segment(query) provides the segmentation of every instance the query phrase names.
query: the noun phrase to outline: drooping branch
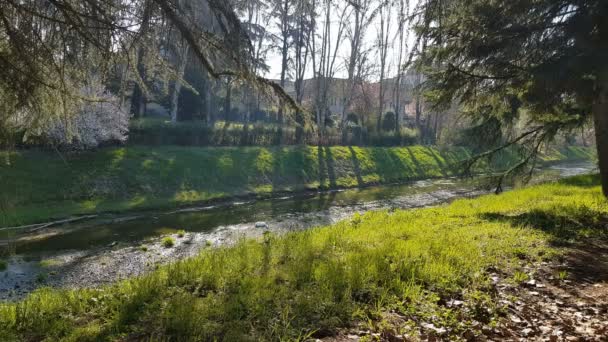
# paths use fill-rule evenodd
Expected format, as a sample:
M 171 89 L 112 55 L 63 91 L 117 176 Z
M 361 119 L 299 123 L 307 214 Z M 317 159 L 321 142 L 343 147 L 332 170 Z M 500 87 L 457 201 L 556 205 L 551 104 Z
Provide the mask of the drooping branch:
M 178 30 L 184 39 L 191 47 L 193 52 L 211 76 L 215 78 L 219 78 L 223 76 L 230 76 L 250 81 L 254 83 L 270 89 L 294 109 L 303 111 L 294 99 L 279 85 L 265 78 L 254 74 L 245 65 L 236 70 L 225 69 L 227 70 L 218 70 L 209 57 L 205 52 L 203 47 L 198 39 L 196 38 L 195 33 L 181 17 L 177 13 L 168 1 L 164 0 L 154 0 L 159 6 L 170 21 Z

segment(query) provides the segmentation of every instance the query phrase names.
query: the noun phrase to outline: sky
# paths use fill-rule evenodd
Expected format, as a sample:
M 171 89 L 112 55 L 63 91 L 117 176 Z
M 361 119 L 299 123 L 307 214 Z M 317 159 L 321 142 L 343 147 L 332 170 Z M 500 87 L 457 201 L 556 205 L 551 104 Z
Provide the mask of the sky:
M 364 46 L 372 48 L 372 61 L 378 61 L 379 59 L 377 44 L 377 36 L 380 29 L 379 17 L 377 15 L 375 19 L 371 24 L 367 30 L 363 40 Z M 350 48 L 348 40 L 343 38 L 338 50 L 336 77 L 345 78 L 347 77 L 345 62 L 350 53 Z M 270 69 L 264 76 L 268 78 L 275 79 L 280 78 L 281 64 L 280 50 L 270 51 L 267 61 Z M 388 56 L 389 64 L 387 73 L 388 77 L 394 76 L 397 70 L 398 50 L 398 42 L 395 40 L 395 46 L 389 43 L 389 51 Z M 396 9 L 391 12 L 391 21 L 390 34 L 391 39 L 397 36 L 398 14 Z M 339 24 L 337 16 L 331 20 L 332 46 L 335 46 Z M 408 27 L 406 30 L 407 37 L 406 41 L 408 54 L 415 42 L 415 33 Z M 271 33 L 277 34 L 278 30 L 275 22 L 272 21 L 268 27 Z M 410 0 L 410 14 L 419 1 L 417 0 Z M 310 79 L 313 75 L 309 62 L 308 72 L 306 77 Z M 319 27 L 323 26 L 324 21 L 319 19 Z M 340 2 L 346 3 L 346 0 L 337 0 Z M 407 59 L 407 52 L 403 58 Z M 353 25 L 350 21 L 348 25 Z

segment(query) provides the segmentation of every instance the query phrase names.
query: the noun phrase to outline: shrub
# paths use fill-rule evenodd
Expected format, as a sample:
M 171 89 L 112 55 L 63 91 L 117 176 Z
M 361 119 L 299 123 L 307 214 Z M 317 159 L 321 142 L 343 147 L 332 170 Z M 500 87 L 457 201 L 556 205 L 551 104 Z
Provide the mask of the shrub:
M 175 239 L 171 237 L 164 237 L 161 242 L 162 246 L 166 248 L 170 248 L 174 246 L 175 244 Z
M 8 266 L 6 261 L 2 260 L 0 260 L 0 271 L 2 271 L 6 270 Z
M 405 128 L 401 128 L 398 133 L 394 131 L 388 132 L 375 132 L 370 134 L 366 144 L 376 146 L 407 146 L 416 144 L 418 139 L 416 131 L 413 129 Z
M 42 140 L 46 143 L 66 148 L 81 149 L 89 149 L 110 143 L 126 141 L 127 137 L 129 121 L 129 115 L 119 104 L 119 100 L 116 96 L 111 94 L 98 82 L 94 82 L 82 90 L 82 96 L 88 99 L 77 105 L 72 115 L 51 121 L 48 128 L 42 135 Z
M 348 114 L 346 118 L 347 123 L 351 123 L 355 125 L 359 125 L 359 118 L 357 114 L 352 112 Z
M 395 113 L 391 112 L 388 112 L 384 114 L 382 122 L 382 129 L 385 131 L 395 131 L 396 119 Z
M 168 145 L 191 146 L 268 146 L 282 144 L 295 144 L 295 127 L 283 127 L 279 125 L 259 122 L 247 124 L 235 122 L 227 122 L 219 121 L 211 125 L 203 121 L 187 121 L 175 123 L 160 119 L 145 118 L 132 121 L 130 127 L 129 142 L 136 145 Z M 310 131 L 304 133 L 310 136 Z

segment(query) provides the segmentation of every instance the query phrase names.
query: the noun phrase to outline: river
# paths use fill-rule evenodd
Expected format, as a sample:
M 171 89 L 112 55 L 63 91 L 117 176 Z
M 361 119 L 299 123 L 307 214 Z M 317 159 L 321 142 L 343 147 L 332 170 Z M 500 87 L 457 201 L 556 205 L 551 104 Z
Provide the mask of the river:
M 259 236 L 266 231 L 279 233 L 335 223 L 354 214 L 374 210 L 419 208 L 441 204 L 457 198 L 472 197 L 491 192 L 490 188 L 484 185 L 484 178 L 465 179 L 444 178 L 370 187 L 366 188 L 308 193 L 260 200 L 229 202 L 206 206 L 193 207 L 167 212 L 149 211 L 120 216 L 107 214 L 86 222 L 66 224 L 26 233 L 4 231 L 0 238 L 0 245 L 7 257 L 7 268 L 0 272 L 0 300 L 13 300 L 21 298 L 40 286 L 65 287 L 69 288 L 98 286 L 150 271 L 159 265 L 197 254 L 201 249 L 229 244 L 241 238 L 251 238 Z M 534 181 L 539 182 L 591 172 L 596 167 L 590 163 L 564 163 L 554 165 L 537 172 Z M 176 240 L 172 248 L 163 248 L 160 237 L 170 235 Z

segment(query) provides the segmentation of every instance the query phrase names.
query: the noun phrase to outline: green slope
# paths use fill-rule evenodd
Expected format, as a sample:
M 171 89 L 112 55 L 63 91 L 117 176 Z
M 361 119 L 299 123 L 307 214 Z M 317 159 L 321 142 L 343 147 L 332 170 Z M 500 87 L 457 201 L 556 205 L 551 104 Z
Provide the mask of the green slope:
M 275 148 L 247 147 L 242 148 L 154 147 L 137 147 L 107 148 L 92 152 L 61 155 L 51 152 L 36 151 L 0 152 L 0 160 L 11 162 L 0 164 L 0 227 L 27 224 L 78 214 L 178 206 L 196 202 L 234 196 L 256 194 L 261 195 L 279 191 L 297 191 L 309 189 L 348 187 L 454 175 L 455 163 L 471 156 L 464 148 L 441 149 L 420 146 L 387 148 L 383 147 L 279 147 Z M 571 148 L 562 152 L 552 151 L 549 160 L 590 159 L 593 155 L 590 149 Z M 513 162 L 514 156 L 505 154 L 497 164 Z

